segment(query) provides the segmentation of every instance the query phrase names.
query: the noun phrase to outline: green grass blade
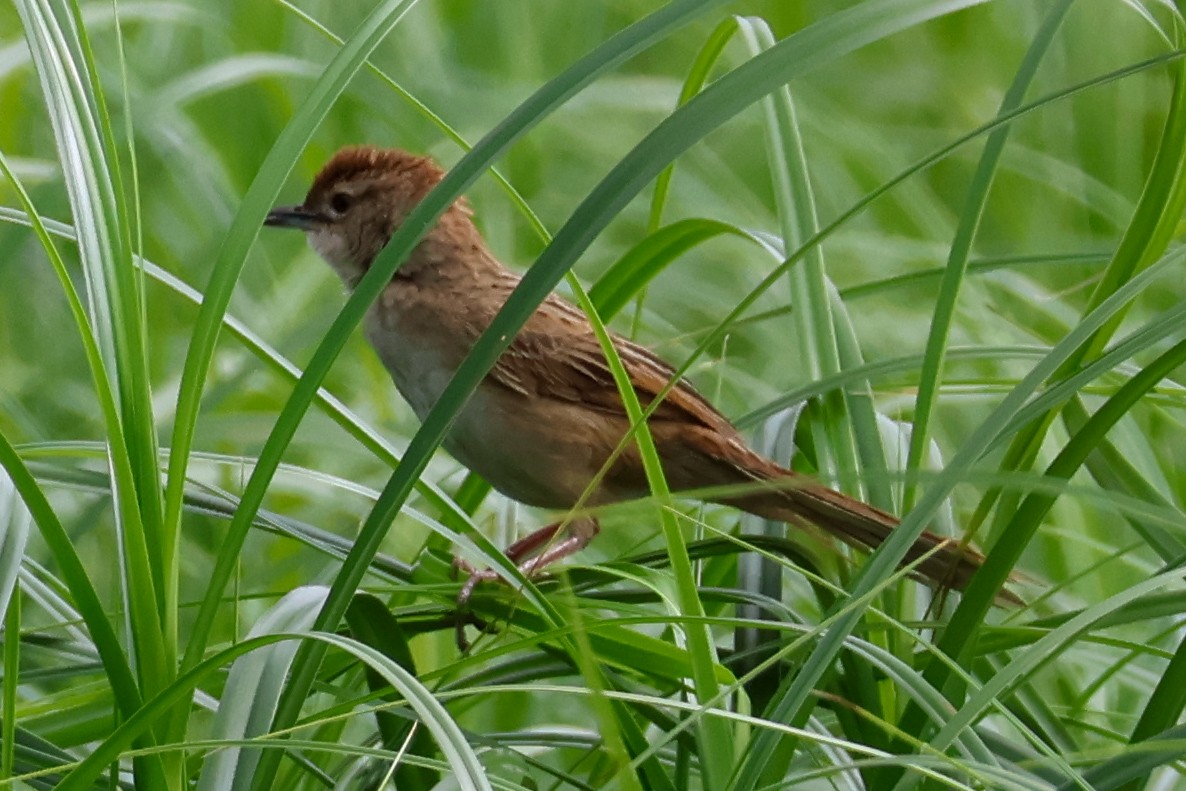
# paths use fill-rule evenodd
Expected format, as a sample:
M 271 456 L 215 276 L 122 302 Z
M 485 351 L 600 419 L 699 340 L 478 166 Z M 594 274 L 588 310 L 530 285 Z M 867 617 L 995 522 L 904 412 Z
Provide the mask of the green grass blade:
M 78 609 L 97 648 L 117 703 L 126 716 L 130 716 L 140 708 L 140 694 L 129 665 L 110 621 L 91 583 L 84 565 L 56 514 L 38 484 L 5 436 L 0 433 L 0 465 L 4 468 L 37 526 L 43 540 L 48 544 L 61 571 L 61 576 L 70 591 L 74 606 Z
M 849 596 L 858 603 L 883 580 L 889 577 L 945 499 L 997 435 L 999 429 L 1066 360 L 1070 359 L 1093 334 L 1127 306 L 1155 276 L 1162 273 L 1164 262 L 1148 269 L 1118 290 L 1061 342 L 1017 384 L 982 424 L 978 426 L 900 525 L 870 558 L 851 585 Z M 828 673 L 845 637 L 858 625 L 864 606 L 844 607 L 836 615 L 835 623 L 821 640 L 796 677 L 781 692 L 769 717 L 781 722 L 795 722 L 809 706 L 811 689 Z M 740 776 L 748 782 L 740 787 L 754 787 L 768 759 L 768 752 L 755 747 L 742 767 Z M 769 743 L 768 734 L 759 734 L 754 744 Z M 933 675 L 927 675 L 927 681 L 937 688 Z M 931 669 L 937 673 L 939 665 L 935 662 Z M 910 733 L 911 726 L 902 725 Z
M 1186 707 L 1186 641 L 1182 641 L 1151 694 L 1139 720 L 1133 730 L 1129 742 L 1133 745 L 1153 739 L 1165 731 L 1173 728 L 1180 719 Z M 1145 786 L 1141 779 L 1135 779 L 1123 787 L 1127 791 L 1139 791 Z
M 377 651 L 356 641 L 333 634 L 311 632 L 300 634 L 276 633 L 247 639 L 206 659 L 185 672 L 122 724 L 69 773 L 57 787 L 58 791 L 83 791 L 142 734 L 160 717 L 191 696 L 198 685 L 211 676 L 220 673 L 224 666 L 249 653 L 285 642 L 314 640 L 345 651 L 374 669 L 405 698 L 437 741 L 455 781 L 466 791 L 490 791 L 491 787 L 482 765 L 462 732 L 442 705 L 414 676 Z
M 988 199 L 1011 129 L 1008 125 L 995 129 L 988 137 L 966 196 L 964 208 L 951 245 L 927 341 L 923 368 L 916 397 L 907 468 L 913 470 L 919 468 L 929 437 L 929 426 L 941 382 L 954 314 L 975 241 Z M 1021 106 L 1038 70 L 1073 1 L 1062 0 L 1047 13 L 998 109 L 998 116 L 1007 114 Z M 916 493 L 914 486 L 907 486 L 904 503 L 907 510 L 913 503 Z
M 622 399 L 652 495 L 658 503 L 662 530 L 676 585 L 680 616 L 703 618 L 705 611 L 699 595 L 698 584 L 681 530 L 670 507 L 671 494 L 666 482 L 660 458 L 630 377 L 613 345 L 613 341 L 588 296 L 573 277 L 569 282 L 574 288 L 579 305 L 589 318 Z M 697 729 L 700 758 L 707 788 L 724 788 L 735 751 L 733 733 L 723 722 L 712 717 L 701 719 Z M 717 682 L 718 660 L 710 629 L 687 627 L 685 634 L 692 665 L 692 677 L 697 698 L 703 701 L 716 700 L 721 692 Z
M 253 181 L 224 240 L 211 274 L 195 327 L 180 384 L 167 478 L 165 523 L 172 530 L 178 530 L 184 497 L 186 470 L 203 389 L 222 321 L 250 246 L 258 234 L 264 218 L 274 204 L 283 181 L 301 149 L 367 57 L 414 4 L 416 0 L 387 0 L 373 11 L 333 59 L 272 148 Z M 238 546 L 231 537 L 211 577 L 211 586 L 190 636 L 182 666 L 192 667 L 205 651 L 217 604 L 238 556 Z
M 648 283 L 681 255 L 701 244 L 721 236 L 730 236 L 749 241 L 767 250 L 762 239 L 732 224 L 706 219 L 683 219 L 655 231 L 645 237 L 612 264 L 589 291 L 589 297 L 604 321 L 608 321 L 618 314 L 635 296 L 644 291 Z
M 284 642 L 241 656 L 231 665 L 210 733 L 213 738 L 233 740 L 258 737 L 268 733 L 283 684 L 297 648 L 296 643 Z M 315 585 L 294 589 L 261 616 L 247 635 L 247 639 L 273 634 L 289 634 L 307 631 L 312 625 L 317 608 L 323 603 L 327 589 Z M 208 755 L 201 772 L 198 791 L 243 791 L 251 786 L 259 757 L 259 751 L 233 748 Z

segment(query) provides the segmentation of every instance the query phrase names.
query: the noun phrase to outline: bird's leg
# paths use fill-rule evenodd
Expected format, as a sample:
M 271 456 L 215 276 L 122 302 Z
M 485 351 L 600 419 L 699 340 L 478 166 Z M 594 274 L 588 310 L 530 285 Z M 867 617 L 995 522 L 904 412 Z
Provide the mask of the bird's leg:
M 583 517 L 567 522 L 567 536 L 557 542 L 556 537 L 566 522 L 552 523 L 512 543 L 505 551 L 507 558 L 516 564 L 524 575 L 530 577 L 538 571 L 585 548 L 600 530 L 597 520 L 590 517 Z M 456 570 L 466 573 L 468 577 L 457 596 L 457 610 L 459 614 L 466 609 L 477 585 L 484 581 L 504 581 L 498 572 L 490 568 L 478 569 L 462 558 L 456 557 L 453 564 Z M 464 650 L 465 645 L 463 620 L 459 617 L 456 622 L 458 645 Z
M 516 564 L 521 572 L 527 576 L 586 547 L 599 531 L 599 525 L 595 519 L 586 517 L 567 522 L 567 537 L 555 543 L 556 534 L 566 525 L 562 522 L 552 523 L 512 543 L 505 551 L 507 558 Z M 499 581 L 503 579 L 495 569 L 478 569 L 462 558 L 455 557 L 454 568 L 467 574 L 468 578 L 458 597 L 459 608 L 467 603 L 477 585 L 484 581 Z

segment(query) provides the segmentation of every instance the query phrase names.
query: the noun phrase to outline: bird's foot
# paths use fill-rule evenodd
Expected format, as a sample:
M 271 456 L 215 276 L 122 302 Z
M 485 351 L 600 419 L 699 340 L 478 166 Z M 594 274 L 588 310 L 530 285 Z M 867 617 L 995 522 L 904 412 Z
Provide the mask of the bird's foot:
M 471 623 L 481 632 L 487 632 L 490 627 L 486 621 L 475 616 L 469 609 L 469 602 L 477 585 L 484 581 L 502 581 L 501 577 L 492 568 L 479 569 L 461 557 L 453 557 L 453 571 L 455 577 L 465 576 L 465 581 L 456 599 L 455 620 L 455 638 L 459 651 L 463 653 L 471 646 L 465 634 L 465 627 Z
M 508 559 L 516 563 L 519 570 L 525 577 L 531 578 L 540 570 L 584 548 L 600 530 L 596 519 L 584 516 L 568 523 L 557 522 L 540 529 L 517 541 L 508 547 L 505 553 Z M 498 572 L 490 568 L 479 569 L 461 557 L 455 557 L 453 563 L 454 573 L 468 575 L 456 599 L 457 615 L 455 623 L 457 645 L 462 652 L 468 649 L 469 643 L 465 636 L 465 625 L 470 622 L 480 623 L 479 628 L 486 632 L 488 625 L 471 616 L 467 618 L 470 600 L 478 584 L 488 581 L 507 582 Z M 568 536 L 556 542 L 556 534 L 566 525 Z

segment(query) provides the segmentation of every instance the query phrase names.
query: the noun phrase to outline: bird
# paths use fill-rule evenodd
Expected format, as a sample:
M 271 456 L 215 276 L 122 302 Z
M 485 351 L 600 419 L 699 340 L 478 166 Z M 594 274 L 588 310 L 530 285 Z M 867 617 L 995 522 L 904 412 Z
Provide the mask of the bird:
M 649 496 L 650 489 L 638 448 L 632 443 L 612 457 L 630 428 L 629 418 L 600 344 L 585 313 L 555 293 L 543 300 L 462 408 L 442 444 L 451 455 L 506 496 L 525 505 L 563 512 L 580 505 L 595 507 Z M 900 523 L 895 516 L 775 462 L 749 448 L 737 428 L 669 364 L 641 345 L 614 333 L 611 340 L 643 408 L 663 394 L 646 421 L 671 492 L 707 492 L 711 500 L 798 528 L 815 528 L 866 551 L 878 547 Z M 482 332 L 486 329 L 521 279 L 490 252 L 464 196 L 453 203 L 427 232 L 365 314 L 364 331 L 400 393 L 420 420 L 424 419 Z M 316 175 L 301 205 L 275 207 L 266 217 L 265 226 L 303 230 L 311 246 L 352 290 L 404 220 L 445 174 L 433 159 L 393 148 L 351 146 L 339 150 Z M 965 543 L 927 531 L 920 534 L 904 558 L 914 576 L 938 589 L 964 589 L 985 558 Z M 583 549 L 600 531 L 596 518 L 583 516 L 553 523 L 508 546 L 505 553 L 527 575 Z M 459 562 L 470 575 L 457 601 L 464 605 L 477 582 L 498 576 Z

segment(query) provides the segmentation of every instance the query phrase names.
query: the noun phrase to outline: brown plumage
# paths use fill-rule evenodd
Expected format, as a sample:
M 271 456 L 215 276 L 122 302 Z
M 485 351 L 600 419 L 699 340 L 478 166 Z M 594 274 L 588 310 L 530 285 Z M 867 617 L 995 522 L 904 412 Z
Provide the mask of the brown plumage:
M 585 314 L 554 294 L 539 307 L 458 416 L 443 445 L 458 459 L 512 499 L 539 507 L 568 510 L 580 501 L 595 505 L 643 497 L 650 492 L 637 450 L 632 444 L 613 462 L 595 490 L 587 491 L 628 429 L 627 412 Z M 366 317 L 366 333 L 403 396 L 422 420 L 478 336 L 489 324 L 519 280 L 489 253 L 462 200 L 446 211 L 405 262 Z M 780 466 L 750 450 L 732 424 L 685 380 L 678 381 L 647 421 L 673 492 L 733 487 L 717 500 L 749 512 L 799 526 L 810 524 L 858 547 L 876 548 L 899 523 L 895 517 Z M 304 230 L 313 246 L 350 286 L 356 283 L 406 216 L 444 174 L 431 160 L 399 151 L 360 147 L 343 149 L 320 171 L 301 206 L 274 209 L 267 224 Z M 908 562 L 927 556 L 915 573 L 936 585 L 964 588 L 983 557 L 956 542 L 925 532 L 909 551 Z M 674 369 L 649 351 L 616 335 L 615 345 L 641 403 L 647 406 L 674 378 Z M 583 547 L 597 530 L 587 519 L 574 536 L 554 543 L 554 525 L 507 550 L 517 562 L 542 549 L 544 554 L 523 564 L 529 571 Z

